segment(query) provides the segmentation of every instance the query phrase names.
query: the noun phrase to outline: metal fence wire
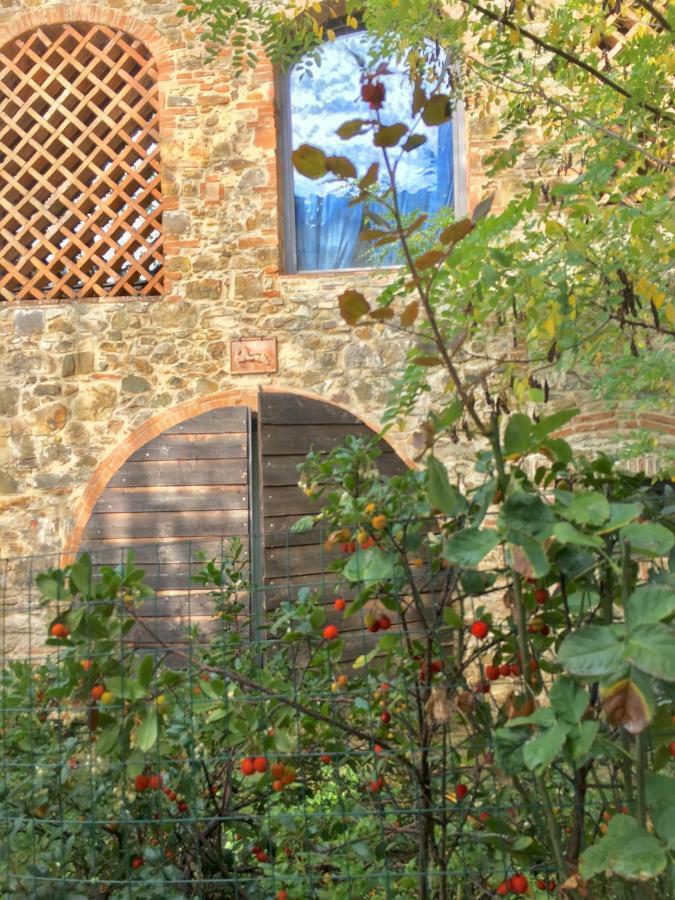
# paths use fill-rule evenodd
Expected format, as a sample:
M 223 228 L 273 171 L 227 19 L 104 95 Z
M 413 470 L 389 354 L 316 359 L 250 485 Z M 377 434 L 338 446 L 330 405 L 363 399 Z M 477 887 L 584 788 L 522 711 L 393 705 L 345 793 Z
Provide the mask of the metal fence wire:
M 491 725 L 514 700 L 515 675 L 487 688 L 483 669 L 488 657 L 466 643 L 462 622 L 480 612 L 497 587 L 464 598 L 460 609 L 448 604 L 447 575 L 427 558 L 416 557 L 404 582 L 371 565 L 350 580 L 344 577 L 345 558 L 355 572 L 368 559 L 362 547 L 318 537 L 309 548 L 294 536 L 257 543 L 267 555 L 265 566 L 252 565 L 249 535 L 201 544 L 181 542 L 123 548 L 92 551 L 64 573 L 56 555 L 16 559 L 2 562 L 0 865 L 3 896 L 66 898 L 278 898 L 488 898 L 521 872 L 529 878 L 531 896 L 552 896 L 556 891 L 551 855 L 541 841 L 544 811 L 534 795 L 519 794 L 495 762 Z M 587 827 L 592 834 L 618 802 L 610 784 L 598 784 L 587 800 Z M 562 833 L 573 828 L 573 797 L 562 774 L 552 800 Z

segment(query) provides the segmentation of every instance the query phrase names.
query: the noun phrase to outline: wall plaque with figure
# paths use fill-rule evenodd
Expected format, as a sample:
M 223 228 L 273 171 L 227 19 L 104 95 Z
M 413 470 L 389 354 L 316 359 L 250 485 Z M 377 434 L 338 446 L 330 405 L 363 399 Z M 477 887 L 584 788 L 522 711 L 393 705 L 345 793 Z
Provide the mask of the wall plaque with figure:
M 230 341 L 230 354 L 231 374 L 249 374 L 272 373 L 277 372 L 277 345 L 276 338 L 259 339 L 239 339 Z

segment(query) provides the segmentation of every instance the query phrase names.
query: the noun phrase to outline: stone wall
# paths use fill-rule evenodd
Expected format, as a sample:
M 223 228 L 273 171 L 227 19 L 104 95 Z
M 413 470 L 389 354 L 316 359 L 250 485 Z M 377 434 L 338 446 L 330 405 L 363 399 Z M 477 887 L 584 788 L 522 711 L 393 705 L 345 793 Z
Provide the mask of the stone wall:
M 176 16 L 177 0 L 108 0 L 87 4 L 63 4 L 47 0 L 0 0 L 0 45 L 40 23 L 78 20 L 109 23 L 143 39 L 157 59 L 160 79 L 160 108 L 166 281 L 164 297 L 153 300 L 85 298 L 77 302 L 16 304 L 0 302 L 0 557 L 58 552 L 67 546 L 100 487 L 123 459 L 124 440 L 137 440 L 148 423 L 162 423 L 162 415 L 189 417 L 207 406 L 237 400 L 253 403 L 258 386 L 298 390 L 342 405 L 377 426 L 393 368 L 403 357 L 405 347 L 376 325 L 358 329 L 358 343 L 337 312 L 336 296 L 347 286 L 373 292 L 385 276 L 369 272 L 313 275 L 283 275 L 279 270 L 280 225 L 273 71 L 267 62 L 235 79 L 227 51 L 208 65 L 197 28 Z M 233 338 L 271 336 L 278 338 L 279 366 L 276 375 L 240 376 L 229 373 L 228 341 Z M 494 133 L 495 122 L 471 115 L 467 123 L 468 192 L 472 203 L 488 189 L 480 164 Z M 413 455 L 413 427 L 391 438 L 401 455 Z M 521 173 L 511 172 L 495 185 L 500 202 L 505 203 Z

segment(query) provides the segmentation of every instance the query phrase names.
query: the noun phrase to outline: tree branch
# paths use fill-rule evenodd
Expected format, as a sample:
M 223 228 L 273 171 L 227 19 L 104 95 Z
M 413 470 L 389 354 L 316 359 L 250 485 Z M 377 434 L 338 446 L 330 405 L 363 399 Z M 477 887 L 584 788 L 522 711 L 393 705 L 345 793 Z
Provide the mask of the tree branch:
M 626 89 L 611 79 L 598 69 L 575 55 L 570 53 L 562 48 L 549 43 L 530 31 L 515 23 L 504 15 L 499 14 L 477 3 L 473 0 L 461 0 L 464 5 L 480 13 L 487 18 L 516 32 L 543 49 L 565 60 L 571 64 L 586 71 L 597 80 L 625 98 L 630 100 L 634 99 L 632 94 Z M 675 118 L 668 113 L 653 105 L 642 101 L 636 101 L 642 108 L 650 112 L 659 119 L 665 119 L 675 122 Z
M 649 12 L 659 23 L 666 31 L 672 31 L 672 28 L 662 13 L 648 0 L 637 0 L 637 3 Z

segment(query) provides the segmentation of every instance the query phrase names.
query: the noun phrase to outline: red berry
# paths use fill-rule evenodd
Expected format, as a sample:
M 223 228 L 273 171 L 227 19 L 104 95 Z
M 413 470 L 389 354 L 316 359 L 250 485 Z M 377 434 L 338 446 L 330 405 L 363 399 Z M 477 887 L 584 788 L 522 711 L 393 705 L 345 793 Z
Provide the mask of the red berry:
M 284 782 L 280 779 L 275 779 L 272 783 L 272 789 L 276 792 L 281 792 L 284 787 Z
M 150 785 L 150 777 L 145 774 L 140 774 L 135 777 L 134 783 L 136 791 L 141 792 L 147 790 Z
M 340 597 L 341 598 L 336 598 L 333 604 L 334 608 L 337 612 L 341 612 L 345 610 L 347 604 L 345 599 Z
M 545 880 L 541 879 L 537 879 L 536 884 L 536 885 L 539 890 L 546 890 L 547 888 L 547 883 Z
M 512 877 L 509 882 L 509 887 L 514 893 L 523 894 L 527 892 L 528 888 L 528 880 L 523 874 L 519 874 Z
M 520 674 L 520 666 L 515 663 L 510 665 L 510 674 L 513 676 L 519 676 Z
M 551 630 L 549 626 L 545 624 L 541 629 L 540 634 L 545 637 L 549 635 Z
M 545 588 L 537 588 L 534 592 L 534 598 L 537 604 L 544 605 L 550 598 L 549 591 Z
M 485 667 L 485 674 L 487 678 L 491 681 L 497 680 L 500 676 L 500 667 L 493 665 L 489 665 Z
M 178 808 L 179 812 L 183 813 L 187 813 L 189 808 L 187 803 L 183 801 L 183 802 L 178 803 Z
M 280 762 L 276 762 L 271 765 L 270 770 L 272 777 L 276 779 L 281 778 L 284 772 L 284 764 Z
M 539 667 L 538 661 L 536 659 L 532 658 L 531 658 L 529 663 L 530 667 L 530 669 L 532 672 L 536 671 Z
M 260 850 L 255 854 L 257 859 L 259 863 L 264 863 L 268 861 L 268 857 L 267 853 L 263 850 Z
M 437 660 L 432 660 L 430 668 L 432 673 L 437 673 L 441 672 L 443 668 L 443 664 L 442 660 L 436 659 Z
M 381 626 L 380 625 L 379 620 L 376 620 L 367 625 L 367 630 L 371 633 L 375 633 L 379 631 Z
M 342 553 L 354 553 L 356 549 L 356 545 L 355 542 L 347 542 L 342 544 Z
M 155 774 L 150 776 L 149 783 L 149 787 L 154 790 L 161 788 L 163 783 L 163 777 L 159 774 Z
M 458 800 L 460 801 L 466 797 L 469 792 L 468 787 L 462 783 L 458 783 L 455 787 L 455 793 Z
M 338 637 L 339 633 L 338 627 L 332 624 L 326 626 L 323 630 L 323 636 L 325 640 L 330 641 L 334 640 Z
M 283 890 L 279 890 L 276 894 L 276 900 L 288 900 L 288 895 L 287 891 Z
M 261 756 L 254 759 L 253 762 L 254 771 L 261 774 L 266 772 L 268 767 L 267 759 Z
M 51 636 L 59 639 L 63 639 L 67 637 L 70 633 L 68 628 L 62 623 L 57 623 L 53 624 L 50 630 Z
M 380 789 L 380 787 L 379 780 L 371 780 L 369 783 L 369 791 L 372 793 L 377 793 Z
M 322 754 L 320 757 L 321 762 L 326 765 L 327 765 L 331 764 L 332 760 L 331 756 L 327 754 Z
M 102 697 L 105 692 L 105 686 L 99 684 L 92 687 L 91 692 L 91 696 L 93 700 L 97 701 Z
M 671 741 L 669 745 L 669 751 L 671 756 L 675 757 L 675 741 Z
M 389 723 L 391 719 L 391 715 L 389 711 L 387 710 L 383 710 L 380 715 L 380 719 L 383 724 L 387 724 Z
M 556 888 L 556 884 L 555 880 L 550 880 L 547 887 L 549 892 L 553 892 Z
M 131 866 L 133 869 L 137 869 L 143 866 L 143 858 L 141 857 L 134 857 L 131 861 Z
M 255 771 L 254 762 L 252 758 L 244 758 L 241 763 L 240 768 L 243 775 L 248 776 L 253 775 Z
M 490 681 L 481 681 L 476 684 L 474 690 L 475 692 L 485 694 L 489 693 L 491 689 Z
M 499 672 L 500 676 L 505 677 L 511 675 L 511 667 L 507 662 L 499 666 Z
M 488 635 L 489 631 L 489 627 L 486 622 L 481 620 L 477 620 L 471 625 L 470 629 L 470 633 L 475 637 L 479 639 L 484 639 Z
M 386 615 L 382 615 L 377 621 L 380 629 L 384 630 L 388 630 L 391 626 L 392 623 L 390 618 Z
M 509 881 L 505 881 L 500 884 L 496 890 L 497 895 L 506 895 L 509 891 Z
M 376 743 L 375 743 L 373 748 L 375 755 L 379 755 L 383 752 L 383 748 L 380 744 Z

